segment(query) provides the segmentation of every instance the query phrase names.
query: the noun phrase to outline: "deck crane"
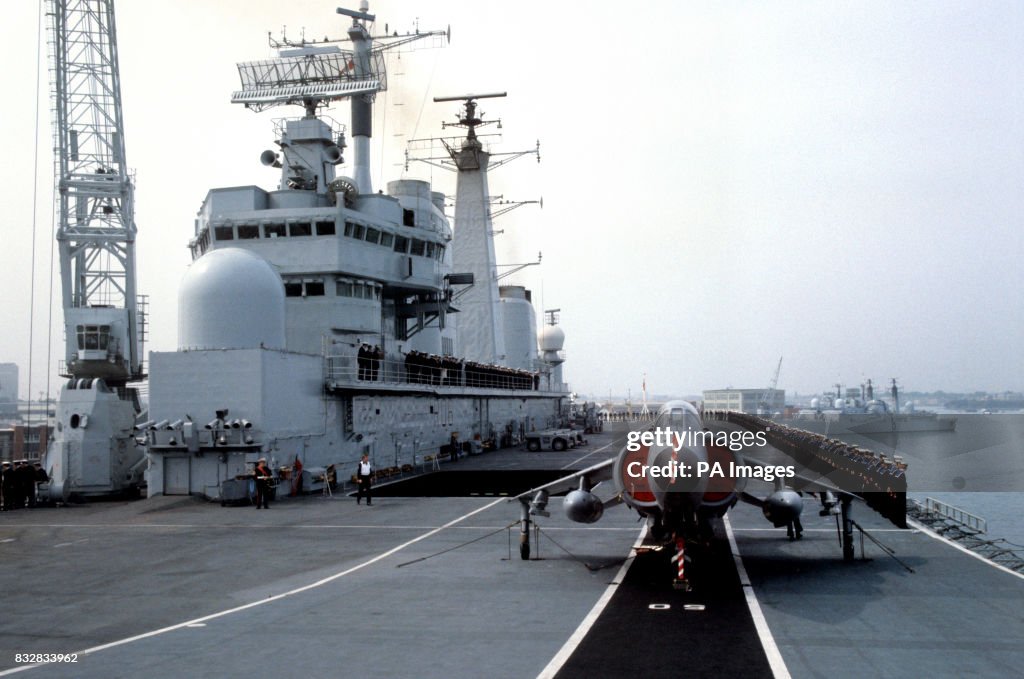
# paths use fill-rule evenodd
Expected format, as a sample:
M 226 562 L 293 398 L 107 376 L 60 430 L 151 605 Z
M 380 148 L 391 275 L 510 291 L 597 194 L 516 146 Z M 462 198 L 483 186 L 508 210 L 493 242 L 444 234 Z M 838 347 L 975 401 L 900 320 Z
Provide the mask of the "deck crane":
M 781 355 L 772 379 L 769 385 L 763 393 L 757 405 L 757 415 L 770 416 L 773 414 L 773 396 L 777 386 L 783 358 Z
M 126 493 L 137 489 L 141 483 L 145 449 L 135 439 L 135 423 L 142 410 L 138 390 L 130 385 L 145 379 L 142 356 L 145 333 L 145 308 L 136 291 L 133 179 L 126 164 L 119 70 L 113 0 L 46 0 L 50 45 L 55 161 L 55 197 L 66 349 L 59 373 L 68 379 L 59 396 L 54 438 L 48 451 L 45 466 L 51 477 L 48 494 L 55 500 Z

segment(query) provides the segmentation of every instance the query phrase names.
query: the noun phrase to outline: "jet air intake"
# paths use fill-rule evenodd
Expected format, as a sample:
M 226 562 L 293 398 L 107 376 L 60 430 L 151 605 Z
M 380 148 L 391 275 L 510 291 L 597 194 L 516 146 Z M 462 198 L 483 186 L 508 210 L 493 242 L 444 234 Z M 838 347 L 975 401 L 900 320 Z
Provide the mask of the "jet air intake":
M 763 503 L 762 510 L 765 517 L 776 527 L 783 527 L 800 516 L 803 508 L 803 501 L 799 494 L 792 490 L 786 489 L 773 492 Z
M 568 518 L 574 522 L 583 523 L 593 523 L 599 520 L 603 514 L 603 502 L 594 494 L 586 490 L 573 490 L 566 495 L 563 502 L 563 507 Z

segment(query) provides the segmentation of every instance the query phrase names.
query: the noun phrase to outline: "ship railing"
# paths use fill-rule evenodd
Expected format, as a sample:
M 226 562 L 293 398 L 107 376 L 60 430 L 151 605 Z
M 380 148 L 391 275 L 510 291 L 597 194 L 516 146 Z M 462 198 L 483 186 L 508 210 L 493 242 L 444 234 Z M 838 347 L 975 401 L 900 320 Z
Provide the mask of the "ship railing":
M 546 386 L 546 390 L 560 391 L 568 388 L 567 384 L 545 384 L 546 380 L 536 373 L 498 366 L 483 365 L 442 357 L 424 360 L 342 356 L 327 356 L 326 377 L 328 382 L 353 386 L 394 385 L 421 385 L 439 387 L 470 387 L 527 391 L 536 391 Z
M 982 533 L 987 533 L 987 522 L 984 518 L 977 516 L 957 507 L 942 502 L 931 497 L 926 497 L 924 503 L 924 511 L 929 514 L 935 515 L 952 521 L 975 531 Z

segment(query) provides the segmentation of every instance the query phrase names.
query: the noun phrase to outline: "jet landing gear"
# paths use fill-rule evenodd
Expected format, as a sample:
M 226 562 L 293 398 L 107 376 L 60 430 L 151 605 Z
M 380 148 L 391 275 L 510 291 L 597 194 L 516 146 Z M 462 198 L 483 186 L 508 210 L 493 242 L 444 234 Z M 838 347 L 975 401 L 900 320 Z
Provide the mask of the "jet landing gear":
M 547 490 L 539 490 L 531 501 L 521 497 L 521 510 L 520 525 L 521 529 L 519 551 L 522 560 L 529 560 L 531 555 L 530 536 L 530 527 L 534 525 L 531 519 L 531 515 L 537 515 L 547 517 L 551 515 L 546 509 L 549 497 Z M 539 541 L 539 530 L 537 536 Z
M 845 562 L 852 562 L 855 558 L 852 511 L 852 499 L 848 496 L 842 496 L 841 501 L 842 539 L 843 557 Z
M 531 550 L 529 533 L 531 521 L 530 520 L 527 511 L 521 522 L 521 531 L 519 549 L 520 556 L 522 560 L 530 560 Z
M 673 588 L 677 590 L 688 592 L 692 590 L 692 586 L 685 576 L 685 564 L 686 560 L 685 551 L 686 544 L 684 538 L 677 536 L 675 542 L 675 552 L 672 558 L 672 562 L 677 566 L 676 576 L 673 580 Z
M 663 523 L 660 516 L 655 516 L 649 524 L 649 528 L 651 539 L 656 542 L 662 542 L 666 539 L 668 532 Z

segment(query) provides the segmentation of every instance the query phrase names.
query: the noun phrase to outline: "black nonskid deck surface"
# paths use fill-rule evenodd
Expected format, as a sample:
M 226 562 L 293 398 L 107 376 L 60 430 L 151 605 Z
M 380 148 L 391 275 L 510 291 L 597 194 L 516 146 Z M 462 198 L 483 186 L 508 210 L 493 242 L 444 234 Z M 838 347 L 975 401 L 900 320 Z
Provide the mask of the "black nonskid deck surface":
M 557 675 L 559 679 L 644 676 L 651 678 L 666 677 L 740 676 L 757 677 L 771 676 L 771 670 L 754 626 L 722 526 L 717 525 L 715 540 L 706 548 L 692 548 L 695 565 L 689 575 L 693 588 L 689 593 L 672 587 L 676 567 L 670 560 L 670 550 L 640 552 L 603 613 Z
M 514 496 L 536 487 L 556 480 L 576 470 L 533 469 L 519 470 L 477 470 L 449 470 L 430 473 L 373 487 L 372 494 L 381 497 L 465 497 L 488 496 Z
M 446 464 L 430 482 L 460 495 L 415 497 L 415 479 L 377 488 L 372 508 L 342 494 L 284 499 L 259 512 L 227 509 L 192 498 L 163 498 L 131 503 L 105 503 L 0 513 L 0 673 L 20 666 L 16 653 L 72 653 L 94 648 L 76 663 L 39 666 L 23 676 L 61 677 L 300 676 L 534 678 L 556 657 L 615 577 L 640 532 L 636 514 L 622 506 L 610 508 L 598 524 L 573 524 L 554 503 L 535 544 L 536 561 L 523 562 L 515 552 L 518 503 L 470 493 L 511 493 L 613 456 L 617 445 L 606 435 L 582 450 L 538 453 L 501 451 Z M 1024 581 L 915 531 L 897 531 L 863 507 L 857 519 L 915 570 L 911 573 L 867 542 L 868 560 L 842 563 L 833 518 L 805 512 L 803 541 L 791 542 L 765 522 L 758 509 L 741 504 L 728 513 L 740 554 L 780 653 L 792 677 L 1015 676 L 1024 665 Z M 667 552 L 640 554 L 596 622 L 560 671 L 559 677 L 770 676 L 725 536 L 719 532 L 706 555 L 691 547 L 693 592 L 672 589 L 673 567 Z M 493 472 L 514 474 L 495 486 Z

